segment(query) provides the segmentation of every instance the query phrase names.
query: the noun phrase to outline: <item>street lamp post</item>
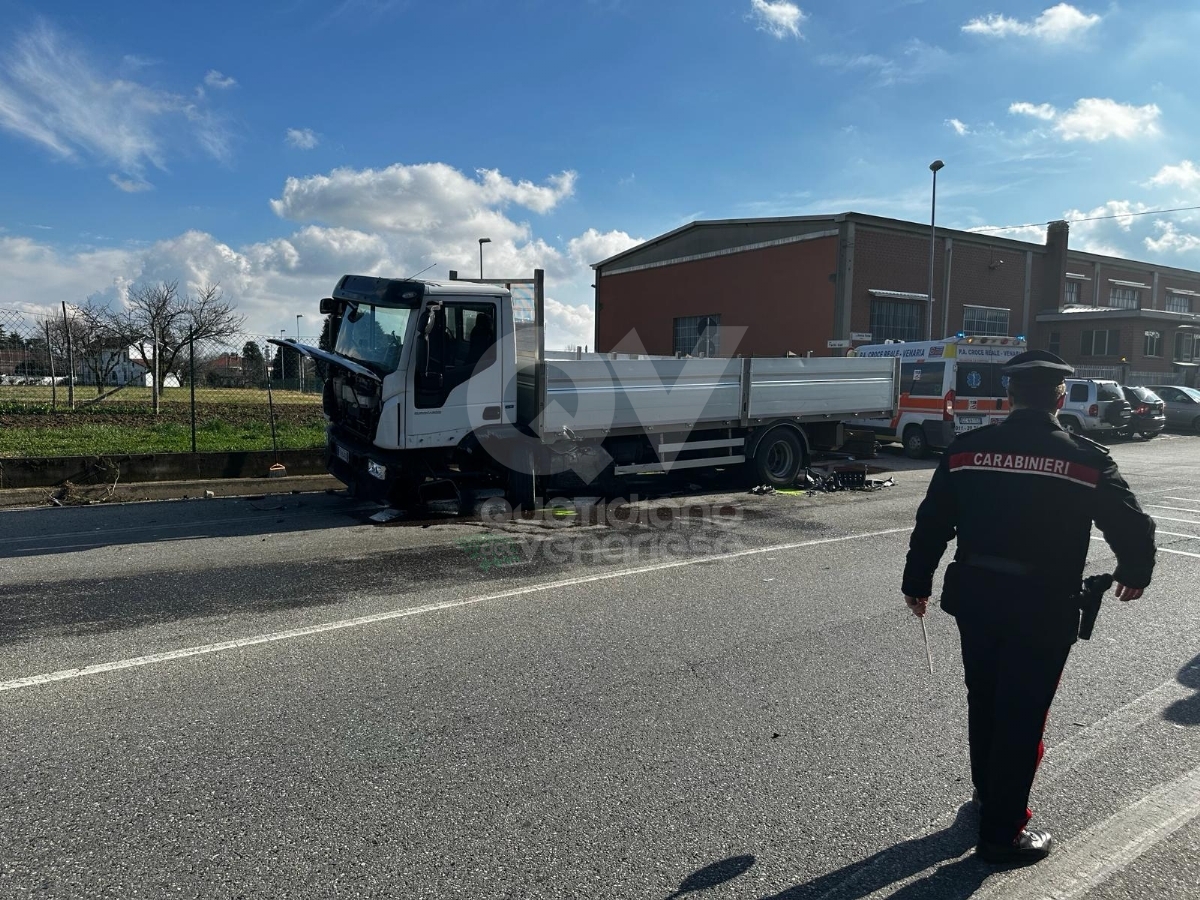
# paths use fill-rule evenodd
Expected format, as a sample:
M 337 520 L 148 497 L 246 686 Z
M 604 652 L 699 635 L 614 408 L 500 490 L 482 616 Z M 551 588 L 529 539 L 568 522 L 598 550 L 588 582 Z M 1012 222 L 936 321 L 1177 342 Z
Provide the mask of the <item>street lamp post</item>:
M 482 282 L 483 279 L 483 244 L 491 242 L 491 239 L 486 237 L 482 237 L 478 239 L 479 247 L 480 273 L 479 277 Z
M 298 360 L 297 365 L 299 372 L 299 389 L 302 394 L 304 391 L 304 383 L 303 360 L 298 352 Z M 296 314 L 296 340 L 298 345 L 300 342 L 300 321 L 303 317 L 303 314 Z
M 945 165 L 943 161 L 939 159 L 932 162 L 929 167 L 933 175 L 931 209 L 931 226 L 930 249 L 928 279 L 926 340 L 932 341 L 933 300 L 935 250 L 936 238 L 935 222 L 936 218 L 936 186 L 937 174 Z

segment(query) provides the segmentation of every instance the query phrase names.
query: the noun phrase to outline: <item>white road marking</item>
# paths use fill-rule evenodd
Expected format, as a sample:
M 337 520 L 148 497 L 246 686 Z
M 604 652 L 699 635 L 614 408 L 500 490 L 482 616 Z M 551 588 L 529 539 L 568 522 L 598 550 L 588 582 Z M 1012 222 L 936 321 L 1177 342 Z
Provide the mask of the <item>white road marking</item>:
M 1169 706 L 1193 696 L 1193 690 L 1171 679 L 1104 716 L 1099 720 L 1048 749 L 1037 777 L 1037 785 L 1048 785 L 1065 773 L 1097 756 L 1153 719 L 1160 717 Z
M 1035 784 L 1045 786 L 1104 752 L 1152 719 L 1159 717 L 1170 705 L 1193 696 L 1193 691 L 1172 678 L 1110 713 L 1091 725 L 1048 749 Z M 908 885 L 929 876 L 939 869 L 964 858 L 971 850 L 955 859 L 947 859 L 905 878 L 888 884 L 865 897 L 856 890 L 847 892 L 879 866 L 896 862 L 893 851 L 887 851 L 821 896 L 818 900 L 833 900 L 840 897 L 879 900 L 892 896 Z M 940 817 L 925 830 L 908 836 L 901 845 L 946 829 L 956 818 L 958 809 Z
M 1200 554 L 1163 547 L 1158 547 L 1157 549 L 1162 552 L 1178 555 L 1181 555 L 1196 558 L 1200 558 Z
M 1150 514 L 1152 518 L 1161 521 L 1166 521 L 1183 523 L 1195 525 L 1200 525 L 1200 521 L 1168 517 L 1154 514 Z
M 1158 530 L 1155 535 L 1163 535 L 1184 538 L 1196 540 L 1200 540 L 1200 535 L 1196 535 L 1183 533 L 1178 533 Z
M 1183 497 L 1166 496 L 1165 499 L 1176 501 L 1182 501 L 1187 502 L 1200 503 L 1200 499 L 1187 498 Z
M 34 675 L 8 681 L 0 682 L 0 692 L 22 689 L 59 681 L 74 679 L 229 650 L 292 639 L 492 601 L 586 584 L 689 566 L 859 539 L 871 538 L 911 532 L 911 527 L 906 527 L 770 546 L 654 564 L 585 576 L 564 579 L 473 597 L 451 600 L 293 629 L 81 667 Z
M 972 896 L 978 900 L 1001 896 L 1005 900 L 1072 900 L 1083 895 L 1132 863 L 1148 851 L 1200 815 L 1200 766 L 1167 783 L 1071 840 L 1034 868 L 1014 873 L 1003 873 L 990 880 Z
M 1146 504 L 1150 508 L 1154 508 L 1165 509 L 1173 511 L 1189 512 L 1194 514 L 1200 512 L 1200 510 L 1170 506 L 1158 504 Z

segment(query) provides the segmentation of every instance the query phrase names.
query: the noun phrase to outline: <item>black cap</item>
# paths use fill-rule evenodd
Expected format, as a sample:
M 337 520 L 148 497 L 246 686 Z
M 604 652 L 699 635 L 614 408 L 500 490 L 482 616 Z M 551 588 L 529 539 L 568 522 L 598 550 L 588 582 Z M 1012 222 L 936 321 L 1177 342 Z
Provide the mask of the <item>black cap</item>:
M 1074 373 L 1074 369 L 1060 357 L 1048 351 L 1042 350 L 1030 350 L 1013 357 L 1003 367 L 1003 373 L 1011 377 L 1018 376 L 1033 376 L 1052 377 L 1060 381 Z

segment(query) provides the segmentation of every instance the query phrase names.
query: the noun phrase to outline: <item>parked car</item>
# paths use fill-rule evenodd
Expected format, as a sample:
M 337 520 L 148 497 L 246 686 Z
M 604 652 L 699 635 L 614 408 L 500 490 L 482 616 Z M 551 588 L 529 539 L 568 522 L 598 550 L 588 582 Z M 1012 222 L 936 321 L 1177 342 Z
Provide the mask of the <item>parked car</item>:
M 1164 401 L 1167 423 L 1172 427 L 1200 434 L 1200 390 L 1187 387 L 1164 385 L 1147 386 Z
M 1082 433 L 1121 434 L 1127 432 L 1132 420 L 1132 408 L 1116 381 L 1084 378 L 1067 378 L 1066 383 L 1066 396 L 1058 417 L 1060 425 L 1069 432 Z
M 1125 436 L 1132 437 L 1139 434 L 1148 440 L 1159 434 L 1165 429 L 1167 422 L 1165 411 L 1165 402 L 1153 391 L 1146 387 L 1122 385 L 1122 390 L 1132 407 L 1132 421 Z

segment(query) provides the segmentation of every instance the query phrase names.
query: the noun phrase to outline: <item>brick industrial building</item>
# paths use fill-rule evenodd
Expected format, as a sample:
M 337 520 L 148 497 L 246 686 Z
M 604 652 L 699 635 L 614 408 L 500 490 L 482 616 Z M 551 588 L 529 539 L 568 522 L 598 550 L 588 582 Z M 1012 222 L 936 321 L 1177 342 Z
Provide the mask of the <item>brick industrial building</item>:
M 596 350 L 697 355 L 844 355 L 838 342 L 860 343 L 947 337 L 956 333 L 1025 336 L 1031 346 L 1055 350 L 1086 373 L 1153 382 L 1195 383 L 1195 369 L 1200 363 L 1200 272 L 1070 250 L 1067 222 L 1050 223 L 1044 245 L 983 233 L 937 229 L 932 303 L 928 297 L 930 226 L 849 212 L 839 215 L 694 222 L 596 264 Z

